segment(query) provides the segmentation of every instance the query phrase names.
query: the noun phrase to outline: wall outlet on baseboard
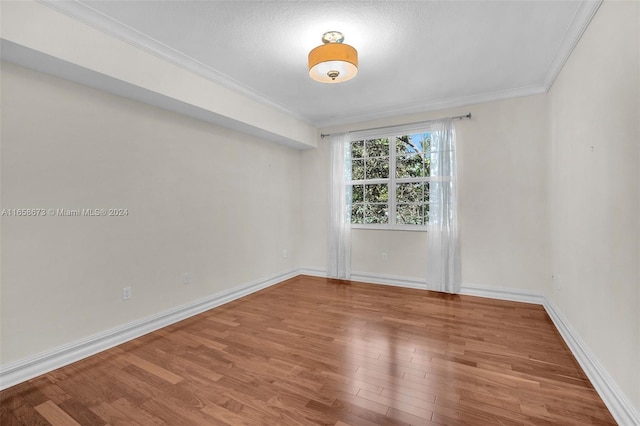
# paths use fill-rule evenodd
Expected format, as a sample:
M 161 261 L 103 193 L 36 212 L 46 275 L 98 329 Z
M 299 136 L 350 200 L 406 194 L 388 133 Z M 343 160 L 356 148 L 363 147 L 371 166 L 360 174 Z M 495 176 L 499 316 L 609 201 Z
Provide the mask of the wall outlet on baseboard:
M 185 285 L 189 285 L 191 282 L 191 274 L 189 273 L 184 273 L 183 280 L 183 284 Z
M 122 299 L 124 300 L 128 300 L 131 298 L 132 294 L 132 288 L 130 287 L 124 287 L 122 290 Z
M 381 260 L 383 261 L 387 261 L 388 257 L 388 254 L 385 252 L 384 251 L 381 255 Z
M 282 253 L 282 257 L 285 258 L 287 258 L 288 257 L 288 253 L 287 249 L 283 249 Z

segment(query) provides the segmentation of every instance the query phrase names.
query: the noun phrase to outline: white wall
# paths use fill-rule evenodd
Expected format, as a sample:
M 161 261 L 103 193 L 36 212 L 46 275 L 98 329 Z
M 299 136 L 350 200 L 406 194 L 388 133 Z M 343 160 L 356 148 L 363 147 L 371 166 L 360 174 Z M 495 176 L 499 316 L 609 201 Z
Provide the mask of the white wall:
M 2 218 L 1 360 L 4 364 L 253 280 L 300 268 L 327 269 L 328 160 L 327 139 L 315 150 L 300 152 L 5 63 L 2 67 L 1 208 L 128 208 L 129 216 L 118 218 L 62 217 Z M 546 292 L 633 403 L 640 410 L 640 248 L 640 105 L 639 2 L 605 2 L 548 94 L 358 124 L 350 128 L 375 127 L 472 112 L 473 120 L 458 122 L 463 284 Z M 363 273 L 422 279 L 427 233 L 354 230 L 352 270 Z M 123 303 L 120 289 L 133 286 L 133 299 Z M 192 285 L 184 287 L 182 273 L 192 272 Z M 559 289 L 549 281 L 552 273 L 558 276 Z M 252 175 L 237 166 L 248 162 Z M 388 253 L 388 261 L 381 262 L 380 253 Z
M 549 296 L 630 400 L 640 411 L 640 277 L 639 273 L 640 215 L 639 203 L 640 191 L 639 175 L 640 117 L 640 2 L 605 2 L 596 15 L 549 92 L 550 142 L 550 173 L 549 186 L 551 226 L 552 272 L 558 276 L 559 287 L 552 286 Z
M 358 124 L 350 128 L 355 129 L 405 123 L 472 112 L 472 119 L 456 122 L 459 165 L 459 216 L 461 229 L 462 273 L 463 284 L 510 288 L 537 291 L 549 281 L 547 186 L 546 102 L 544 94 L 471 106 L 462 109 L 448 110 Z M 353 231 L 352 254 L 352 271 L 414 280 L 425 279 L 425 252 L 427 232 L 376 231 L 359 229 Z M 302 223 L 302 241 L 314 241 L 314 245 L 306 245 L 301 255 L 301 266 L 326 270 L 327 258 L 327 227 L 326 214 L 328 207 L 327 185 L 329 166 L 328 139 L 324 139 L 317 150 L 301 152 L 304 217 Z M 326 129 L 322 132 L 347 130 L 343 127 Z M 381 261 L 382 252 L 388 253 L 388 261 Z
M 10 64 L 2 64 L 1 169 L 2 208 L 128 208 L 128 217 L 2 217 L 2 252 L 1 361 L 6 364 L 119 325 L 187 303 L 233 287 L 296 269 L 300 220 L 299 151 L 271 143 Z M 121 295 L 123 286 L 133 286 L 133 299 L 124 302 Z M 187 287 L 181 282 L 184 272 L 192 273 L 192 283 Z M 284 248 L 290 252 L 286 259 L 281 256 Z

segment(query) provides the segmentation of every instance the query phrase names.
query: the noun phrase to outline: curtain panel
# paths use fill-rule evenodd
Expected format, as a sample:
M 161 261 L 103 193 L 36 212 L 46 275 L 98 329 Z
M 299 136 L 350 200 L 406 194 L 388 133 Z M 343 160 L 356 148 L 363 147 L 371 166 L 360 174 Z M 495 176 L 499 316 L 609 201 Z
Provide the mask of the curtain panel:
M 448 118 L 434 122 L 431 127 L 431 140 L 430 161 L 431 173 L 429 207 L 427 262 L 427 284 L 429 288 L 438 291 L 450 293 L 459 293 L 461 288 L 461 269 L 459 231 L 457 213 L 457 177 L 455 132 L 452 119 Z
M 346 186 L 346 181 L 351 179 L 351 160 L 350 137 L 349 133 L 341 133 L 330 136 L 330 173 L 329 202 L 330 208 L 329 227 L 328 277 L 348 280 L 351 276 L 351 226 L 350 222 L 351 208 L 351 188 Z

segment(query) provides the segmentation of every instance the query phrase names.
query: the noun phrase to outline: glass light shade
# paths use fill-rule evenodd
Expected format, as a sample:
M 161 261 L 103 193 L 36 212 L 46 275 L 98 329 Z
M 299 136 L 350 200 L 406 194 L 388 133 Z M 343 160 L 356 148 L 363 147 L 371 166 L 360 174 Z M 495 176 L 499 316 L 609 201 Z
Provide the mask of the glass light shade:
M 349 45 L 338 43 L 328 43 L 317 47 L 309 53 L 309 74 L 311 78 L 319 82 L 332 83 L 337 83 L 349 80 L 357 74 L 358 70 L 358 58 L 356 49 Z

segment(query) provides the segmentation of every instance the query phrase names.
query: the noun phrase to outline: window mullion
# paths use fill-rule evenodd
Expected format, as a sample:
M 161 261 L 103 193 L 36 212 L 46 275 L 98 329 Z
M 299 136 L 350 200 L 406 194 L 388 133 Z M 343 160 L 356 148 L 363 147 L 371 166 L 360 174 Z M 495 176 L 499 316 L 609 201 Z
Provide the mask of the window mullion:
M 430 178 L 418 177 L 411 177 L 407 178 L 398 178 L 394 179 L 395 184 L 406 183 L 416 183 L 427 182 L 432 180 L 434 180 Z
M 386 184 L 390 181 L 389 180 L 388 178 L 378 178 L 380 179 L 362 180 L 358 180 L 346 181 L 347 186 L 348 185 L 379 184 Z
M 396 142 L 397 138 L 394 136 L 390 136 L 389 139 L 389 186 L 388 190 L 389 194 L 389 215 L 390 215 L 388 223 L 392 226 L 396 226 L 396 186 L 395 182 L 396 176 Z

